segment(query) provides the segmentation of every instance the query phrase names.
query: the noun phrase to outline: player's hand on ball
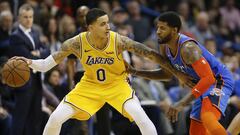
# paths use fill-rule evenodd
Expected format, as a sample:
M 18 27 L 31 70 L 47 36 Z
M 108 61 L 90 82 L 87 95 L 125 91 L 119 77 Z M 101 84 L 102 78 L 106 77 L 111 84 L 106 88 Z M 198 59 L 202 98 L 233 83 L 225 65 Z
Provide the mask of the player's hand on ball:
M 171 122 L 175 122 L 178 121 L 178 116 L 179 112 L 181 112 L 184 108 L 184 107 L 181 103 L 178 103 L 174 104 L 175 105 L 169 107 L 169 109 L 167 113 L 167 116 Z
M 32 60 L 21 56 L 15 56 L 10 59 L 11 60 L 12 59 L 21 60 L 25 61 L 28 65 L 31 65 L 32 64 Z

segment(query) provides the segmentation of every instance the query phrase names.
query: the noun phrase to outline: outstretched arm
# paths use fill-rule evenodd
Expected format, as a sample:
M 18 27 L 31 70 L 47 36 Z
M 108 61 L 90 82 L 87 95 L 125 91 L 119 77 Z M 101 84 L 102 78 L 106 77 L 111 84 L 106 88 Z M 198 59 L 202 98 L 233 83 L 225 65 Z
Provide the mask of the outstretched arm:
M 49 70 L 55 66 L 59 63 L 65 58 L 69 55 L 72 54 L 73 54 L 80 58 L 81 53 L 80 55 L 81 44 L 79 40 L 78 36 L 76 36 L 72 38 L 65 41 L 62 45 L 60 50 L 52 54 L 46 58 L 44 59 L 33 60 L 22 57 L 17 57 L 17 59 L 21 59 L 27 62 L 29 66 L 30 67 L 36 71 L 45 72 Z
M 149 58 L 151 60 L 152 60 L 157 63 L 166 71 L 172 74 L 176 77 L 183 83 L 189 86 L 189 87 L 193 87 L 194 85 L 195 84 L 190 81 L 191 79 L 191 78 L 178 71 L 174 68 L 173 68 L 168 60 L 152 49 L 149 48 L 145 45 L 138 42 L 132 40 L 127 37 L 123 36 L 119 36 L 118 41 L 118 50 L 120 53 L 125 50 L 129 51 L 141 56 Z
M 172 74 L 177 74 L 177 71 L 171 67 L 171 66 L 168 61 L 164 59 L 161 55 L 152 49 L 147 47 L 143 44 L 132 40 L 133 39 L 127 38 L 129 37 L 121 36 L 119 34 L 118 43 L 118 50 L 120 53 L 124 51 L 125 50 L 129 51 L 137 55 L 149 58 L 151 60 L 152 60 L 157 63 L 162 67 L 165 69 L 166 68 L 170 68 L 169 71 L 171 71 Z

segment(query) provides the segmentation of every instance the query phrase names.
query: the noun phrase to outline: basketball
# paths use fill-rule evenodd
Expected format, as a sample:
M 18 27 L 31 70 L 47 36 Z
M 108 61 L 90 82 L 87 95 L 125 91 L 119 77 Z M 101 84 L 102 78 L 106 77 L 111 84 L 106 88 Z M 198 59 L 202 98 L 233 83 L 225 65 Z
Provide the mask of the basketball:
M 2 77 L 4 81 L 8 86 L 13 87 L 20 87 L 22 86 L 29 80 L 30 76 L 30 69 L 25 61 L 17 59 L 11 59 L 7 61 L 8 62 L 4 64 L 2 71 Z

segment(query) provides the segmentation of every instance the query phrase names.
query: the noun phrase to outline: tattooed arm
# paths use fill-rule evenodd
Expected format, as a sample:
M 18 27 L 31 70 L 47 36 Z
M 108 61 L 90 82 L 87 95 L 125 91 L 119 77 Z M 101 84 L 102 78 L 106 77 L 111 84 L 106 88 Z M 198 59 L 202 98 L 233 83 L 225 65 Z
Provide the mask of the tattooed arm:
M 33 60 L 25 58 L 26 57 L 15 57 L 13 58 L 20 59 L 21 59 L 28 63 L 29 67 L 37 71 L 44 72 L 45 72 L 49 70 L 55 66 L 59 63 L 65 58 L 69 55 L 72 54 L 76 55 L 79 59 L 81 56 L 80 52 L 81 46 L 81 42 L 80 44 L 79 36 L 76 36 L 72 38 L 65 41 L 62 45 L 60 50 L 56 52 L 44 59 Z
M 140 43 L 132 40 L 127 37 L 119 35 L 118 42 L 118 52 L 120 52 L 120 53 L 125 50 L 129 51 L 138 55 L 141 56 L 149 58 L 151 60 L 152 60 L 157 63 L 165 70 L 169 72 L 175 76 L 183 83 L 189 86 L 189 87 L 193 87 L 194 84 L 191 82 L 191 78 L 187 76 L 173 68 L 168 60 L 152 49 L 146 47 L 146 45 Z
M 148 70 L 138 70 L 134 68 L 130 65 L 128 63 L 124 64 L 126 65 L 127 71 L 128 72 L 133 75 L 140 76 L 146 79 L 160 80 L 163 81 L 169 81 L 173 76 L 172 74 L 161 68 L 160 69 Z M 164 50 L 164 46 L 162 46 L 164 45 L 160 46 L 160 55 L 164 57 L 165 58 L 166 58 L 163 51 Z
M 52 54 L 53 57 L 57 64 L 58 63 L 59 63 L 65 58 L 71 54 L 73 54 L 77 57 L 80 58 L 81 56 L 80 51 L 81 53 L 81 43 L 79 39 L 79 36 L 76 36 L 72 38 L 65 41 L 62 45 L 60 50 Z

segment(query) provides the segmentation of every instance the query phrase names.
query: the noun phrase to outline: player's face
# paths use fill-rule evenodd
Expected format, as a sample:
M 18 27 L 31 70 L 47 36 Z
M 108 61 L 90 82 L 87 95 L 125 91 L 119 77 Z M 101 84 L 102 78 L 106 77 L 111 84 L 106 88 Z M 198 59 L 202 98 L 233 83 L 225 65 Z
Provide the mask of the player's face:
M 24 27 L 28 29 L 32 27 L 33 21 L 33 11 L 31 10 L 22 10 L 19 15 L 19 20 L 20 24 L 24 26 Z
M 100 17 L 92 24 L 91 28 L 90 28 L 93 33 L 100 37 L 103 37 L 104 38 L 108 36 L 109 34 L 110 28 L 108 15 L 105 15 Z
M 167 23 L 166 22 L 158 21 L 157 28 L 158 41 L 160 44 L 164 44 L 171 40 L 172 36 L 172 32 L 173 28 L 169 27 Z

